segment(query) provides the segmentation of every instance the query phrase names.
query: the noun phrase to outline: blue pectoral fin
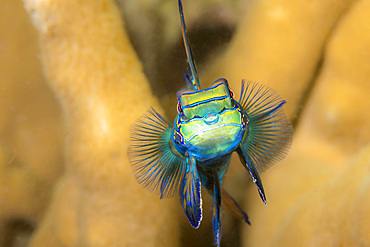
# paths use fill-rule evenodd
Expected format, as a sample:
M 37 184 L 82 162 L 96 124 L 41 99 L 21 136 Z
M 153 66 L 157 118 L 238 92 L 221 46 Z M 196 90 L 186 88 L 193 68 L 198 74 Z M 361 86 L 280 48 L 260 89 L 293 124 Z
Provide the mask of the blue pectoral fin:
M 199 176 L 196 165 L 196 161 L 194 157 L 188 156 L 186 159 L 187 164 L 186 172 L 183 178 L 180 189 L 179 194 L 180 198 L 180 202 L 187 217 L 190 223 L 194 228 L 198 228 L 202 219 L 202 209 L 201 188 L 201 184 Z
M 167 198 L 177 195 L 186 170 L 186 158 L 174 154 L 171 149 L 171 140 L 172 125 L 152 108 L 150 108 L 147 113 L 140 117 L 132 126 L 130 135 L 131 141 L 129 148 L 128 157 L 132 165 L 136 179 L 144 187 L 160 195 L 161 198 Z
M 281 98 L 275 91 L 265 86 L 255 83 L 250 82 L 246 83 L 243 80 L 241 95 L 239 102 L 243 108 L 249 119 L 247 135 L 243 138 L 243 144 L 244 150 L 253 161 L 253 166 L 255 166 L 259 172 L 263 172 L 286 156 L 292 142 L 293 128 L 284 112 L 283 106 L 285 105 L 286 101 Z
M 213 176 L 214 183 L 213 190 L 213 197 L 212 210 L 213 224 L 214 242 L 217 247 L 221 246 L 220 245 L 221 237 L 221 220 L 220 216 L 221 198 L 221 191 L 219 178 L 217 172 L 215 172 Z
M 241 161 L 244 166 L 250 173 L 254 183 L 255 183 L 259 191 L 260 196 L 262 200 L 265 204 L 267 204 L 266 201 L 265 193 L 263 187 L 262 182 L 259 175 L 255 165 L 253 161 L 249 156 L 245 150 L 242 143 L 240 143 L 238 148 L 237 151 L 238 154 Z
M 234 199 L 230 196 L 226 190 L 222 189 L 222 204 L 223 208 L 231 211 L 240 219 L 251 225 L 248 216 L 242 209 Z

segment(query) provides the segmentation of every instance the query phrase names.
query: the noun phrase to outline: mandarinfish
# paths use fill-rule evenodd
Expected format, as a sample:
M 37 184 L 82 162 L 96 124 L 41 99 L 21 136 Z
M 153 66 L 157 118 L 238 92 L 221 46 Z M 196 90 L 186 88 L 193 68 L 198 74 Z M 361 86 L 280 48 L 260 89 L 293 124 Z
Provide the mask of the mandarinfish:
M 214 241 L 216 246 L 220 246 L 221 234 L 221 225 L 220 206 L 229 209 L 250 225 L 247 215 L 236 202 L 221 186 L 225 174 L 229 165 L 232 153 L 236 150 L 243 165 L 249 172 L 258 189 L 261 198 L 266 205 L 266 199 L 259 173 L 285 157 L 291 144 L 293 129 L 283 110 L 282 106 L 286 103 L 278 94 L 268 87 L 254 83 L 242 81 L 240 98 L 236 102 L 225 78 L 218 79 L 209 88 L 201 90 L 195 63 L 193 59 L 184 19 L 181 0 L 178 0 L 179 9 L 182 26 L 182 32 L 189 64 L 188 73 L 184 77 L 189 89 L 178 91 L 177 96 L 178 102 L 177 106 L 178 112 L 173 125 L 162 117 L 152 108 L 144 115 L 134 123 L 131 132 L 131 141 L 129 149 L 129 158 L 134 170 L 138 182 L 150 190 L 158 193 L 161 198 L 171 197 L 178 194 L 180 198 L 180 202 L 189 221 L 193 227 L 198 228 L 202 219 L 202 208 L 201 185 L 213 196 L 212 209 Z

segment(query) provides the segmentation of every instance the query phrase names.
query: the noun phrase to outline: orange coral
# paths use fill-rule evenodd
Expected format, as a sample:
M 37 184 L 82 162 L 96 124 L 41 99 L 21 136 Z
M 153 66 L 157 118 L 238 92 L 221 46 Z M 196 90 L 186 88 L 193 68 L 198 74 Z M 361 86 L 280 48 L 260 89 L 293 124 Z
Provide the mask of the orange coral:
M 118 9 L 112 0 L 83 1 L 43 0 L 24 0 L 25 5 L 39 33 L 42 65 L 47 81 L 57 99 L 44 82 L 36 53 L 36 34 L 29 24 L 19 1 L 1 0 L 1 16 L 5 21 L 1 22 L 0 98 L 0 244 L 7 243 L 8 223 L 19 218 L 38 226 L 31 239 L 31 246 L 179 246 L 181 233 L 178 221 L 182 222 L 187 232 L 191 228 L 179 208 L 177 200 L 159 200 L 157 196 L 146 191 L 135 180 L 126 156 L 129 127 L 149 106 L 161 109 L 152 93 L 129 41 Z M 279 1 L 255 0 L 233 5 L 244 7 L 230 13 L 246 12 L 229 47 L 209 67 L 205 75 L 200 71 L 202 84 L 210 83 L 219 77 L 226 77 L 237 96 L 241 79 L 253 80 L 271 86 L 288 101 L 287 107 L 290 117 L 296 120 L 296 133 L 291 152 L 285 160 L 262 175 L 269 207 L 264 207 L 255 188 L 247 184 L 248 175 L 237 161 L 232 163 L 225 180 L 225 186 L 232 186 L 230 192 L 238 198 L 247 196 L 245 207 L 252 223 L 252 227 L 243 225 L 241 237 L 243 246 L 295 246 L 305 244 L 309 246 L 370 246 L 369 231 L 369 162 L 370 118 L 366 111 L 370 108 L 368 99 L 370 72 L 369 1 Z M 191 233 L 193 238 L 181 237 L 187 245 L 212 244 L 203 233 L 211 234 L 211 222 L 205 206 L 205 217 L 201 229 Z M 196 47 L 198 41 L 192 39 L 191 24 L 203 19 L 197 16 L 207 12 L 184 3 L 189 22 L 191 43 Z M 224 218 L 223 241 L 232 241 L 238 230 L 225 212 Z M 156 11 L 172 23 L 179 18 L 175 3 L 171 3 Z M 170 33 L 162 51 L 166 51 L 174 39 L 173 26 L 164 26 Z M 164 45 L 151 36 L 144 44 Z M 149 33 L 156 33 L 156 23 L 148 25 Z M 149 45 L 145 50 L 148 59 L 160 59 L 151 57 Z M 146 34 L 139 30 L 139 38 L 144 39 Z M 222 23 L 221 11 L 215 19 Z M 181 40 L 179 22 L 177 39 Z M 166 9 L 171 11 L 175 17 L 170 17 Z M 61 169 L 64 155 L 65 170 Z M 61 122 L 64 121 L 66 137 Z M 127 17 L 133 18 L 137 11 Z M 133 22 L 136 27 L 142 24 Z
M 130 124 L 152 104 L 158 108 L 158 104 L 150 92 L 149 86 L 134 52 L 124 31 L 120 14 L 115 4 L 111 0 L 91 1 L 46 1 L 26 0 L 25 5 L 40 33 L 40 43 L 42 60 L 47 78 L 62 105 L 67 134 L 65 150 L 66 156 L 66 171 L 58 183 L 47 216 L 31 242 L 31 246 L 136 246 L 140 245 L 151 246 L 167 245 L 176 246 L 178 242 L 177 229 L 177 222 L 172 216 L 174 201 L 160 201 L 157 197 L 142 189 L 132 175 L 132 171 L 127 159 L 127 149 Z
M 353 6 L 335 29 L 326 49 L 322 71 L 317 79 L 313 94 L 301 119 L 289 157 L 265 175 L 264 179 L 270 203 L 268 208 L 261 210 L 259 205 L 253 199 L 249 211 L 252 215 L 255 227 L 244 229 L 244 246 L 370 246 L 369 229 L 370 214 L 368 209 L 370 204 L 369 192 L 370 142 L 370 116 L 366 113 L 370 106 L 368 99 L 370 72 L 370 48 L 369 16 L 370 6 L 369 1 L 360 1 Z
M 268 0 L 255 0 L 245 2 L 245 17 L 241 22 L 229 48 L 225 52 L 224 56 L 217 59 L 205 76 L 210 82 L 219 77 L 226 77 L 230 82 L 232 87 L 239 91 L 241 79 L 256 81 L 268 85 L 282 95 L 287 102 L 287 114 L 294 119 L 300 103 L 305 92 L 314 78 L 316 69 L 319 63 L 327 40 L 334 26 L 340 17 L 354 0 L 338 1 L 334 0 L 324 1 L 316 0 L 312 1 Z
M 24 10 L 20 1 L 14 1 L 0 0 L 0 15 L 2 20 L 0 25 L 0 138 L 0 246 L 10 246 L 9 242 L 18 243 L 13 234 L 17 235 L 14 229 L 18 228 L 27 236 L 33 225 L 37 225 L 42 218 L 51 196 L 51 190 L 62 169 L 63 155 L 62 157 L 63 132 L 61 118 L 61 110 L 50 89 L 45 85 L 39 61 L 37 57 L 37 34 L 29 20 L 27 14 Z

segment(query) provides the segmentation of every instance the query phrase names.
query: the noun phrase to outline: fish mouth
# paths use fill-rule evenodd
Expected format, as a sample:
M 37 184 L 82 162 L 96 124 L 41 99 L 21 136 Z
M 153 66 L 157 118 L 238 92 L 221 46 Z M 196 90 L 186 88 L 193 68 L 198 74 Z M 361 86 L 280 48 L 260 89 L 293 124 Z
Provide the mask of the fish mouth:
M 209 112 L 211 113 L 207 113 L 203 118 L 203 121 L 208 125 L 212 125 L 217 123 L 219 120 L 219 114 L 213 112 Z

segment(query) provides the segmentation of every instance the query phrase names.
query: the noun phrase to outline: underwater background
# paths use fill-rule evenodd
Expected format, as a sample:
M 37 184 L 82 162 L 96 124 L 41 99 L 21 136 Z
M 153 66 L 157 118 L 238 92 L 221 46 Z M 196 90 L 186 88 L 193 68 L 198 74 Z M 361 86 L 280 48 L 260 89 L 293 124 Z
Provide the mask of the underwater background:
M 204 219 L 199 229 L 194 230 L 187 221 L 176 198 L 160 200 L 158 196 L 143 189 L 135 180 L 127 155 L 130 125 L 152 105 L 171 122 L 176 114 L 176 91 L 186 87 L 182 74 L 186 72 L 187 64 L 176 0 L 74 0 L 0 0 L 0 247 L 34 246 L 212 246 L 212 228 L 209 196 L 204 193 Z M 288 102 L 285 109 L 295 129 L 292 147 L 287 157 L 261 175 L 267 198 L 267 207 L 262 203 L 250 177 L 240 164 L 237 156 L 233 158 L 223 184 L 248 213 L 251 226 L 240 221 L 227 211 L 223 212 L 222 246 L 370 246 L 370 113 L 370 0 L 295 1 L 291 0 L 183 0 L 188 32 L 202 85 L 207 86 L 220 77 L 226 78 L 238 99 L 242 79 L 259 82 L 272 88 Z

